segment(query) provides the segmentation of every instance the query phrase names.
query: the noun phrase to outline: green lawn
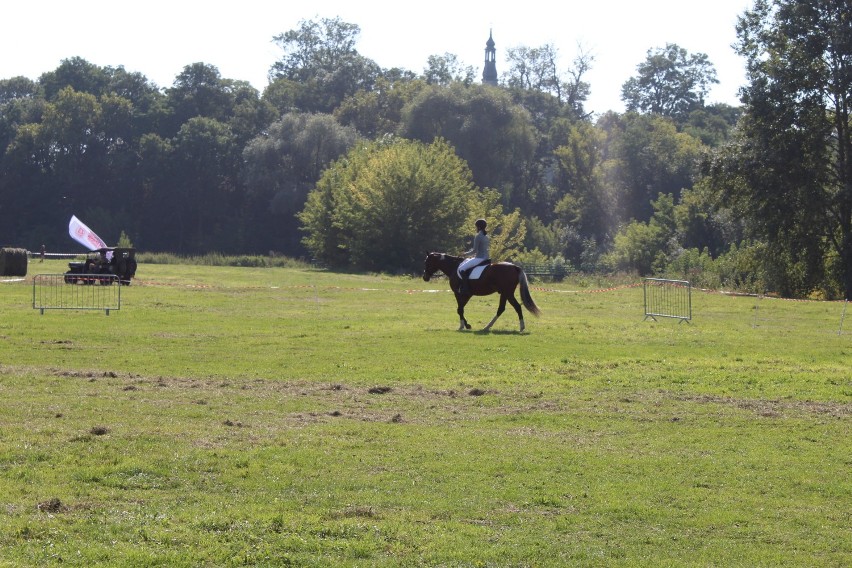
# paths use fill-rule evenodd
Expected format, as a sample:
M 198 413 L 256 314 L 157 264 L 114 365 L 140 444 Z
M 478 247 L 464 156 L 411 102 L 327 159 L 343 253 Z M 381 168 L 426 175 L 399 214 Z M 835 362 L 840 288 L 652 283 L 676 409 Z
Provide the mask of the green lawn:
M 522 335 L 510 307 L 489 333 L 461 332 L 446 281 L 275 268 L 257 269 L 142 264 L 118 311 L 32 310 L 32 281 L 0 283 L 0 566 L 848 566 L 852 560 L 852 443 L 852 312 L 841 331 L 842 303 L 793 302 L 692 291 L 693 322 L 643 321 L 642 288 L 596 279 L 532 285 L 542 318 L 529 317 Z M 496 310 L 497 296 L 473 299 L 466 314 L 474 329 L 484 327 Z M 63 262 L 30 263 L 30 274 L 63 272 Z

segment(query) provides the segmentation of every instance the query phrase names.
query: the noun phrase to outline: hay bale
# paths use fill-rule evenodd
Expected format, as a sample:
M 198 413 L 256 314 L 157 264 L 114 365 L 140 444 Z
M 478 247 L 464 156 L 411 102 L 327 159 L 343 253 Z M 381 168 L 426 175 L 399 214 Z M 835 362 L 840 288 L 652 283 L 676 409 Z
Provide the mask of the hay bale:
M 26 249 L 16 248 L 0 248 L 0 276 L 26 276 L 28 265 L 28 257 Z

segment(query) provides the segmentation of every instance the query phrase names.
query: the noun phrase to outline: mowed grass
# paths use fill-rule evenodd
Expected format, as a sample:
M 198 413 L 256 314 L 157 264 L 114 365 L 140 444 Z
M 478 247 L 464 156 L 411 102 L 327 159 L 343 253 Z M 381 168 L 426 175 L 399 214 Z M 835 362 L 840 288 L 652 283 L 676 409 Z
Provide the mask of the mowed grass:
M 134 285 L 123 289 L 120 311 L 33 311 L 31 274 L 63 272 L 63 262 L 31 263 L 27 282 L 0 282 L 0 566 L 848 566 L 852 557 L 850 416 L 852 409 L 852 312 L 844 325 L 843 303 L 792 302 L 692 291 L 693 322 L 643 321 L 643 288 L 594 279 L 532 285 L 542 318 L 527 317 L 527 331 L 519 335 L 516 315 L 508 308 L 491 333 L 461 332 L 446 281 L 294 270 L 141 265 Z M 485 326 L 496 310 L 497 296 L 473 299 L 466 313 L 475 329 Z

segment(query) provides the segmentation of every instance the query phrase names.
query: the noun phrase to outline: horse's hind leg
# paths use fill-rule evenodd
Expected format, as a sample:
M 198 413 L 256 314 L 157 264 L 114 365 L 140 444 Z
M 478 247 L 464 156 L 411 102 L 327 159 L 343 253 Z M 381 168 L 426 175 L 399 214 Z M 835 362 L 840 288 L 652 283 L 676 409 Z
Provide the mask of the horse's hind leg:
M 505 306 L 507 298 L 501 294 L 498 309 L 495 315 L 491 321 L 487 325 L 484 329 L 486 331 L 490 330 L 490 329 L 496 321 L 505 310 Z
M 513 294 L 510 296 L 508 296 L 508 300 L 515 310 L 518 315 L 520 326 L 520 330 L 522 333 L 525 329 L 525 324 L 522 309 L 520 303 L 516 299 Z

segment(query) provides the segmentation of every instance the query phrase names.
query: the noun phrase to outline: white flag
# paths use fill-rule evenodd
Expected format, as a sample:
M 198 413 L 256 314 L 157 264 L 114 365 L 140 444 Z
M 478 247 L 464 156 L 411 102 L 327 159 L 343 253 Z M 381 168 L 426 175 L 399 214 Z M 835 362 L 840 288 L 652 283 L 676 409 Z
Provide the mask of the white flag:
M 69 225 L 69 233 L 71 237 L 92 251 L 102 248 L 108 248 L 102 239 L 78 219 L 72 215 Z

